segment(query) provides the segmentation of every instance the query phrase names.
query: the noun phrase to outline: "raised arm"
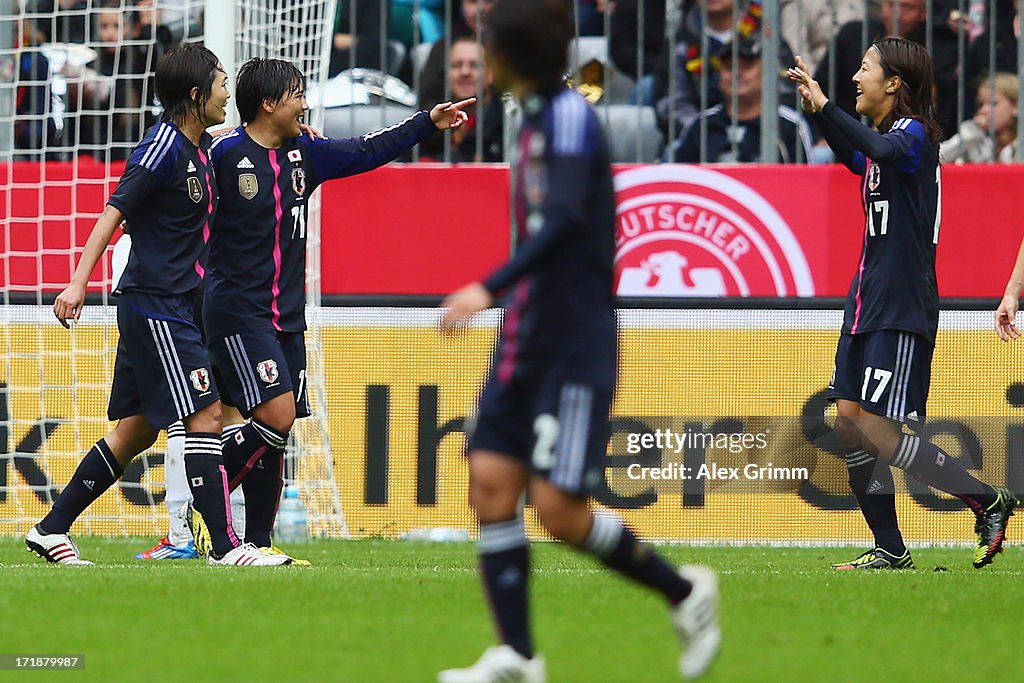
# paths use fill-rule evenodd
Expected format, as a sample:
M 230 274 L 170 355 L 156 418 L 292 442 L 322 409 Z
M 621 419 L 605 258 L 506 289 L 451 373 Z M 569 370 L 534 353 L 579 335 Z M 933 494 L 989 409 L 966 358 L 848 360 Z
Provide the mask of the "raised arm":
M 69 285 L 56 297 L 53 307 L 54 314 L 65 328 L 69 327 L 67 320 L 72 319 L 76 321 L 80 318 L 85 299 L 86 288 L 91 274 L 107 247 L 115 230 L 125 217 L 120 210 L 108 204 L 98 219 L 86 242 L 82 255 Z
M 830 120 L 819 112 L 812 115 L 829 146 L 836 155 L 837 159 L 855 174 L 862 175 L 865 170 L 865 158 Z
M 455 103 L 447 102 L 436 105 L 430 112 L 421 111 L 396 124 L 354 138 L 320 139 L 312 141 L 314 170 L 318 182 L 354 175 L 378 168 L 398 158 L 401 154 L 437 131 L 458 128 L 468 120 L 468 115 L 462 110 L 475 102 L 475 97 Z

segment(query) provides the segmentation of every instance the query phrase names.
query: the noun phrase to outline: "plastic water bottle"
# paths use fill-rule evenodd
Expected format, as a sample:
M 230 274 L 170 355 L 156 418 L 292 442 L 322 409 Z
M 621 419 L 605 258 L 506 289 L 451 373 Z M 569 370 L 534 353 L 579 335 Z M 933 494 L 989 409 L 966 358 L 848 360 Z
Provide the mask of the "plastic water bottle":
M 290 486 L 285 489 L 279 509 L 274 532 L 275 540 L 284 543 L 306 542 L 309 538 L 309 532 L 307 518 L 307 511 L 296 487 Z

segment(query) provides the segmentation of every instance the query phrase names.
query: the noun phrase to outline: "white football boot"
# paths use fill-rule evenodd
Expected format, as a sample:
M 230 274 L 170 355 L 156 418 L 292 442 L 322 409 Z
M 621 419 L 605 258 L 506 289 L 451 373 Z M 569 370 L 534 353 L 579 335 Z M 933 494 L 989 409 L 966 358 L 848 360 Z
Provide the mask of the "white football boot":
M 229 551 L 222 558 L 216 558 L 212 551 L 208 557 L 208 564 L 212 565 L 235 566 L 279 566 L 293 563 L 291 558 L 286 555 L 270 555 L 264 553 L 251 543 L 243 543 Z
M 93 562 L 81 559 L 77 546 L 68 534 L 44 534 L 34 525 L 28 533 L 25 540 L 28 550 L 35 553 L 40 557 L 52 563 L 71 565 L 93 565 Z
M 546 665 L 542 656 L 536 655 L 531 659 L 526 658 L 517 652 L 508 644 L 488 648 L 472 666 L 462 669 L 451 669 L 440 672 L 438 676 L 439 683 L 546 683 L 547 679 Z
M 684 679 L 694 678 L 706 673 L 718 652 L 721 639 L 721 633 L 717 613 L 718 587 L 716 574 L 706 567 L 689 565 L 679 568 L 679 574 L 692 584 L 692 592 L 672 612 L 671 617 L 673 625 L 683 645 L 683 651 L 679 660 L 679 670 Z

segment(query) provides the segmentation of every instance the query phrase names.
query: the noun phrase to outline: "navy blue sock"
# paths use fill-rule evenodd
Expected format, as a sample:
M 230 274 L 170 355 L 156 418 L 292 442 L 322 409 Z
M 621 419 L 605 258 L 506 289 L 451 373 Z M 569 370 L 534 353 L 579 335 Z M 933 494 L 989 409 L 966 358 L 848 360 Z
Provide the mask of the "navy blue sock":
M 891 464 L 905 471 L 919 481 L 956 497 L 962 501 L 978 514 L 996 502 L 998 496 L 992 487 L 972 476 L 957 459 L 949 455 L 933 444 L 913 435 L 906 434 L 902 437 Z
M 272 533 L 283 486 L 283 450 L 271 449 L 266 452 L 242 481 L 242 486 L 245 496 L 245 540 L 259 547 L 269 547 L 272 543 Z
M 239 541 L 231 526 L 231 510 L 226 472 L 222 462 L 220 434 L 211 433 L 190 432 L 185 435 L 184 456 L 186 475 L 193 498 L 195 508 L 203 517 L 204 521 L 210 532 L 214 554 L 222 556 L 238 545 Z
M 526 539 L 522 517 L 504 522 L 480 525 L 480 538 L 478 544 L 482 579 L 502 641 L 528 659 L 532 659 L 534 654 L 528 619 L 528 605 L 529 547 Z
M 233 426 L 226 429 L 222 436 L 224 466 L 228 475 L 229 485 L 232 492 L 249 475 L 263 456 L 270 450 L 285 451 L 289 434 L 283 434 L 254 418 L 240 427 Z
M 51 510 L 39 524 L 40 530 L 44 533 L 51 534 L 55 533 L 66 534 L 75 520 L 104 492 L 118 480 L 123 472 L 104 439 L 100 439 L 87 453 L 75 471 L 71 479 L 55 502 Z
M 861 511 L 874 537 L 876 546 L 898 557 L 906 553 L 906 547 L 899 529 L 895 505 L 895 486 L 890 467 L 885 464 L 879 464 L 877 458 L 857 447 L 847 452 L 845 458 L 851 491 L 856 498 Z
M 632 532 L 617 518 L 608 514 L 595 514 L 591 531 L 581 548 L 596 557 L 608 567 L 633 580 L 660 592 L 673 604 L 678 604 L 690 594 L 692 585 L 650 547 L 640 542 Z

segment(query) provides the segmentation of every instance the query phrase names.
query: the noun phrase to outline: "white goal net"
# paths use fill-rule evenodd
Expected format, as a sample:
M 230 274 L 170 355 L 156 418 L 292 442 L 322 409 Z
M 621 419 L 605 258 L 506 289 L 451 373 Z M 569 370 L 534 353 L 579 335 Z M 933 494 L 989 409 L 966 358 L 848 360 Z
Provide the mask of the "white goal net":
M 60 327 L 49 311 L 54 297 L 68 282 L 89 231 L 121 174 L 126 157 L 160 113 L 152 88 L 152 68 L 161 52 L 180 42 L 206 42 L 231 70 L 255 55 L 293 61 L 313 85 L 325 81 L 336 8 L 336 0 L 247 0 L 240 2 L 181 0 L 91 0 L 71 4 L 49 0 L 0 0 L 0 285 L 3 308 L 0 327 L 0 534 L 21 534 L 44 514 L 86 450 L 111 427 L 105 416 L 117 338 L 114 310 L 109 294 L 111 272 L 109 253 L 91 277 L 88 304 L 80 324 L 69 332 Z M 312 536 L 347 536 L 334 474 L 323 389 L 318 196 L 313 196 L 308 223 L 308 374 L 313 417 L 297 422 L 286 460 L 286 484 L 298 486 L 306 506 Z M 73 529 L 80 534 L 163 535 L 168 525 L 163 502 L 163 437 L 127 468 L 124 478 L 85 513 Z M 310 112 L 310 124 L 322 129 L 323 112 L 319 107 Z M 228 20 L 213 14 L 227 9 Z

